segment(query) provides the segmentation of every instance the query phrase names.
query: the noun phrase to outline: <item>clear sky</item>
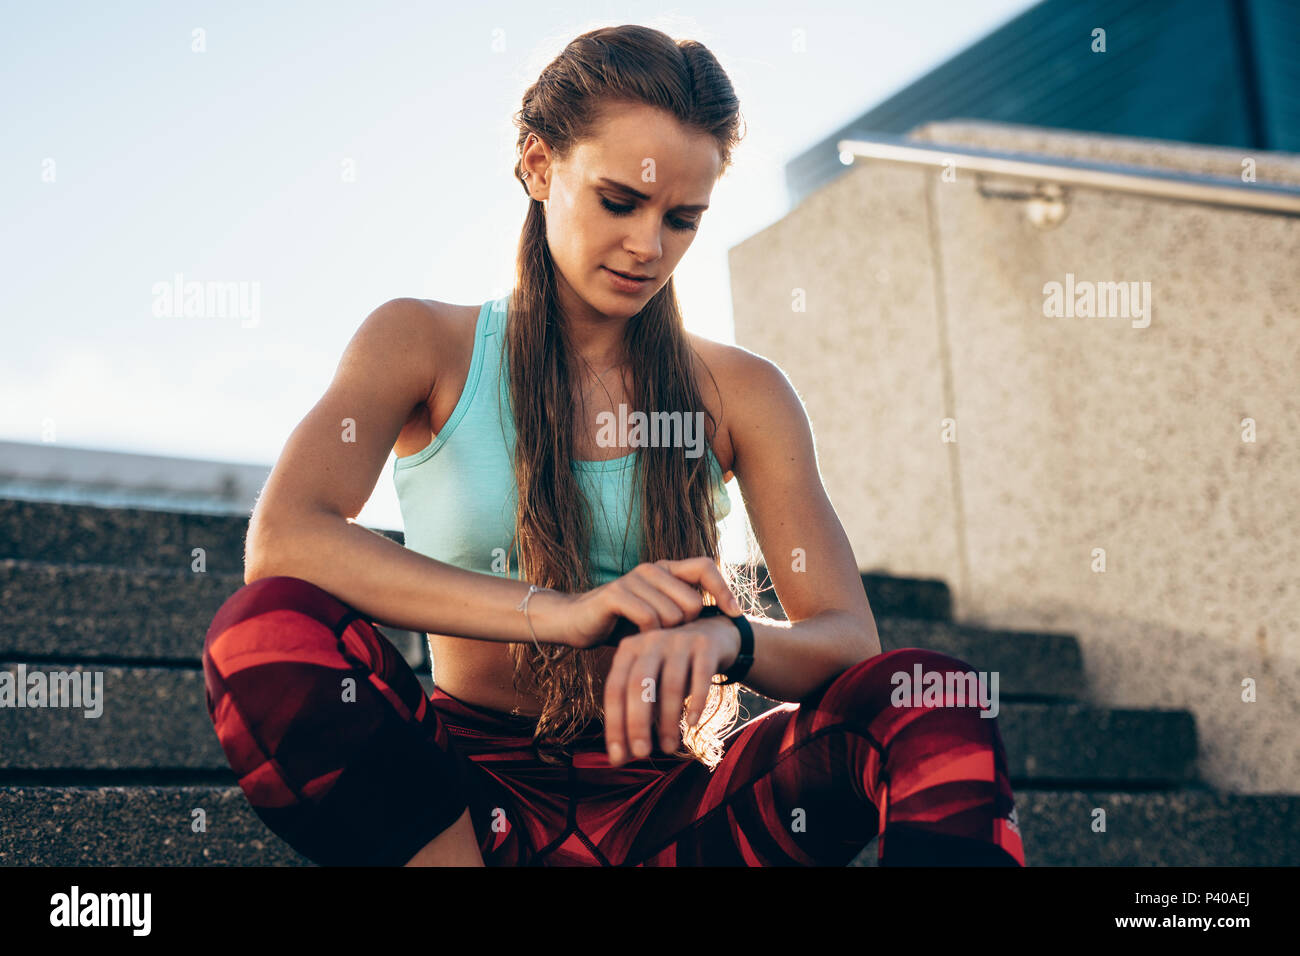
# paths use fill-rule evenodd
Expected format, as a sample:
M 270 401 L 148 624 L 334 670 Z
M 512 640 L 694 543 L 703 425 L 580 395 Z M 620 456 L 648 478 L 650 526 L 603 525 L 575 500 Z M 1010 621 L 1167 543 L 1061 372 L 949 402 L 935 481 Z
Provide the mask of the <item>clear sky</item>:
M 739 95 L 748 131 L 675 278 L 689 329 L 719 341 L 734 342 L 726 251 L 787 213 L 783 166 L 794 155 L 1032 5 L 1026 0 L 909 0 L 903 3 L 691 2 L 689 17 L 655 4 L 310 2 L 251 4 L 160 2 L 103 3 L 8 3 L 0 15 L 0 261 L 4 348 L 0 356 L 0 439 L 39 442 L 47 429 L 63 445 L 272 465 L 292 429 L 326 389 L 344 346 L 366 315 L 387 299 L 408 295 L 470 305 L 501 295 L 512 282 L 514 251 L 527 200 L 511 173 L 515 132 L 510 120 L 526 87 L 573 36 L 600 26 L 636 22 L 708 44 L 727 71 Z M 157 315 L 155 285 L 187 280 L 242 282 L 259 290 L 258 319 Z M 360 520 L 373 527 L 401 528 L 390 458 Z M 795 50 L 795 30 L 803 31 L 805 50 Z M 739 528 L 729 521 L 729 549 Z

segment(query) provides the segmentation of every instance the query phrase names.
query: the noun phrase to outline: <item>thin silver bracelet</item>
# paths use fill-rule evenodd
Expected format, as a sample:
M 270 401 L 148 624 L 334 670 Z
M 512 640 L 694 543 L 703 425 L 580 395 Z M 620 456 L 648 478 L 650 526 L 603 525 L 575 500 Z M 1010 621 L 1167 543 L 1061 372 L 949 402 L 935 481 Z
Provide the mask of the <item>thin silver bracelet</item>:
M 529 584 L 529 590 L 516 609 L 523 612 L 528 623 L 531 635 L 537 650 L 542 654 L 542 650 L 536 636 L 535 631 L 528 613 L 528 603 L 533 594 L 542 591 L 554 591 L 554 589 L 538 587 L 536 584 Z

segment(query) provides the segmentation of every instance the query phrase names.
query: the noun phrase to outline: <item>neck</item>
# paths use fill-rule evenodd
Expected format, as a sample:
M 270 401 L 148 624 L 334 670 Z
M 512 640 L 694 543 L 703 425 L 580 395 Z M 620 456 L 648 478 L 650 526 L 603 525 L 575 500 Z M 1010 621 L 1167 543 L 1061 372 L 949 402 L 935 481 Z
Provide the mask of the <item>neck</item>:
M 589 326 L 585 328 L 579 323 L 569 322 L 567 330 L 572 347 L 576 366 L 574 370 L 579 375 L 590 378 L 602 377 L 620 367 L 626 365 L 626 352 L 623 341 L 625 322 L 615 324 L 607 319 L 605 326 Z
M 613 367 L 626 363 L 627 358 L 623 339 L 629 316 L 607 315 L 597 311 L 575 294 L 562 277 L 557 290 L 566 334 L 578 366 L 584 374 L 602 374 Z

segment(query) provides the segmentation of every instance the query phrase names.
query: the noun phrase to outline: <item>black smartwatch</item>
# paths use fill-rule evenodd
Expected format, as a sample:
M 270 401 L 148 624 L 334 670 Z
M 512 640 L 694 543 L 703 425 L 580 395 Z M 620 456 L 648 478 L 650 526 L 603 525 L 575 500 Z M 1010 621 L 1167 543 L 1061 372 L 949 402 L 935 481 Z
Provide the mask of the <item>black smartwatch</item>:
M 717 687 L 738 682 L 749 672 L 753 662 L 753 649 L 754 643 L 752 627 L 743 614 L 735 616 L 727 615 L 716 605 L 707 605 L 702 608 L 699 618 L 722 615 L 728 617 L 737 627 L 741 636 L 740 650 L 733 664 L 723 675 L 725 679 L 717 683 Z M 617 646 L 623 638 L 638 632 L 637 626 L 629 620 L 619 616 L 611 635 L 603 642 L 603 646 Z
M 739 653 L 731 666 L 724 674 L 724 680 L 715 683 L 719 686 L 739 682 L 749 671 L 753 663 L 753 655 L 754 641 L 752 627 L 743 614 L 734 616 L 725 614 L 716 604 L 703 607 L 699 617 L 725 616 L 735 624 L 740 633 L 741 641 Z

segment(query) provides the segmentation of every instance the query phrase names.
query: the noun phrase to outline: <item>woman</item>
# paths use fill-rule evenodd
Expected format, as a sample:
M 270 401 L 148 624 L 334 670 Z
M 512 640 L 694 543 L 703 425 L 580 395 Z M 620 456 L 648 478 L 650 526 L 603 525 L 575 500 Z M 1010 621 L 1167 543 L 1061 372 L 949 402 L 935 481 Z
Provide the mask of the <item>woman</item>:
M 515 174 L 530 198 L 511 293 L 475 307 L 396 298 L 372 312 L 350 343 L 327 393 L 292 434 L 250 520 L 245 585 L 222 606 L 206 635 L 204 658 L 210 715 L 243 789 L 265 823 L 316 863 L 520 865 L 845 864 L 879 834 L 881 864 L 1024 864 L 997 722 L 953 706 L 909 710 L 891 705 L 892 674 L 971 670 L 963 661 L 915 648 L 882 653 L 853 554 L 819 478 L 809 423 L 792 385 L 769 360 L 685 333 L 671 280 L 738 140 L 739 105 L 726 75 L 708 49 L 641 26 L 597 30 L 574 39 L 523 97 Z M 723 485 L 734 473 L 790 624 L 762 617 L 750 577 L 733 582 L 719 563 L 717 521 L 730 505 Z M 406 528 L 406 548 L 354 524 L 391 449 Z M 428 633 L 437 684 L 431 698 L 374 622 Z M 739 681 L 784 704 L 733 731 Z M 648 435 L 634 423 L 619 451 L 628 409 L 676 415 L 680 430 Z

